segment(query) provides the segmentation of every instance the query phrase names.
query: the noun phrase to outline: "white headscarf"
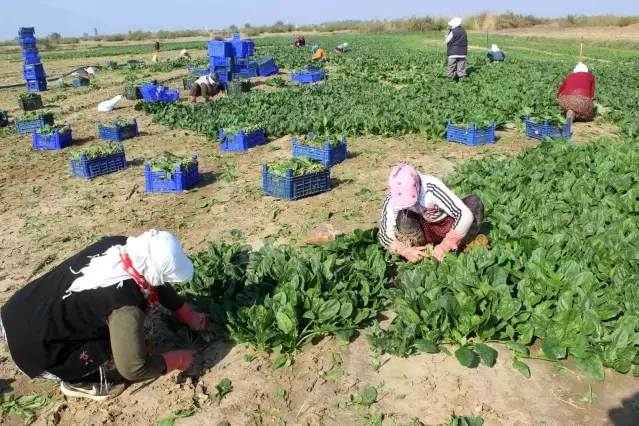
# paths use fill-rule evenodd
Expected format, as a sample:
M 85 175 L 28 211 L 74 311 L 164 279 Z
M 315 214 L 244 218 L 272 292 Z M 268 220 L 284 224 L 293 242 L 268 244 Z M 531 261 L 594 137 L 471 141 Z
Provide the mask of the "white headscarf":
M 181 55 L 183 55 L 187 53 L 187 51 L 188 50 L 184 49 L 181 51 Z
M 447 22 L 451 29 L 457 28 L 457 27 L 461 26 L 462 22 L 462 19 L 458 17 L 454 17 L 451 21 Z
M 81 276 L 74 281 L 64 297 L 68 297 L 71 293 L 117 285 L 121 285 L 124 280 L 131 279 L 121 262 L 120 254 L 126 252 L 131 259 L 134 268 L 143 275 L 151 286 L 156 287 L 168 283 L 188 281 L 192 278 L 194 268 L 191 261 L 186 255 L 177 239 L 170 233 L 163 231 L 150 230 L 138 237 L 129 237 L 124 246 L 118 245 L 109 248 L 103 255 L 92 258 L 87 266 L 80 270 Z
M 496 44 L 492 44 L 492 49 L 491 47 L 492 52 L 498 52 L 500 50 Z
M 584 64 L 580 62 L 577 65 L 574 69 L 574 73 L 585 72 L 589 72 L 589 71 L 588 67 Z

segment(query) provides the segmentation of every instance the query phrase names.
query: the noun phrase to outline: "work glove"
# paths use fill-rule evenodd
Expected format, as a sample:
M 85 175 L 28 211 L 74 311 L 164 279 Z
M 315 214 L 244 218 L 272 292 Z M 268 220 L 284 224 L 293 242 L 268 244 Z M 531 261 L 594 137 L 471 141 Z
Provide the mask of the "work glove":
M 442 242 L 434 248 L 433 252 L 433 256 L 440 262 L 442 262 L 446 254 L 451 251 L 457 250 L 459 244 L 462 238 L 460 234 L 454 230 L 450 230 L 446 235 Z
M 196 350 L 175 350 L 161 354 L 165 361 L 166 365 L 166 374 L 167 374 L 175 370 L 184 371 L 188 370 L 192 363 L 196 354 Z
M 399 255 L 403 257 L 408 261 L 414 264 L 418 263 L 422 260 L 428 257 L 428 255 L 425 251 L 426 247 L 410 247 L 403 243 L 398 241 L 394 241 L 389 248 L 390 253 L 394 255 Z
M 189 304 L 185 302 L 180 309 L 175 312 L 176 319 L 181 323 L 187 325 L 191 330 L 196 331 L 204 331 L 208 329 L 209 314 L 198 313 L 193 310 Z

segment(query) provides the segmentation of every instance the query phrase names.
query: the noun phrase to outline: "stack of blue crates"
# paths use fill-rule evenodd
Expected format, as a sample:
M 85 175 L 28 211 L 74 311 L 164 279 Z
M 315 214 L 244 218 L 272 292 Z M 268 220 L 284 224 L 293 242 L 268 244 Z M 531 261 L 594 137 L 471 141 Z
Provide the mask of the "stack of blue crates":
M 18 35 L 22 49 L 22 57 L 24 60 L 24 64 L 22 68 L 22 73 L 27 84 L 27 92 L 42 92 L 47 90 L 47 76 L 42 65 L 38 51 L 37 41 L 35 37 L 35 31 L 33 27 L 23 27 L 18 30 Z
M 259 71 L 257 62 L 250 60 L 254 54 L 254 42 L 250 40 L 241 40 L 239 34 L 234 34 L 233 39 L 229 40 L 211 40 L 208 44 L 208 53 L 210 60 L 210 71 L 217 73 L 222 83 L 226 83 L 237 78 L 244 78 L 257 77 Z
M 35 31 L 33 27 L 21 27 L 18 33 L 22 49 L 22 55 L 24 60 L 23 73 L 26 83 L 27 92 L 38 92 L 47 90 L 46 74 L 40 59 L 35 36 Z

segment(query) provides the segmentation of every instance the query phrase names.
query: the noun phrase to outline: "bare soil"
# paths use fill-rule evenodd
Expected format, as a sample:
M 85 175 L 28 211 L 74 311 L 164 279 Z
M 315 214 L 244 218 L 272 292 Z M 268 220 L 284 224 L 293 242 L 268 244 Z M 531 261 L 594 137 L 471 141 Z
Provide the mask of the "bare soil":
M 0 304 L 31 279 L 103 235 L 136 235 L 150 228 L 164 229 L 176 234 L 189 253 L 204 249 L 209 241 L 231 238 L 231 231 L 237 229 L 257 249 L 265 237 L 275 237 L 279 243 L 299 243 L 307 232 L 324 221 L 345 232 L 376 226 L 386 188 L 387 171 L 399 161 L 408 162 L 439 178 L 452 173 L 456 164 L 494 153 L 513 156 L 522 148 L 538 145 L 515 130 L 500 132 L 497 144 L 475 148 L 444 142 L 435 143 L 416 136 L 400 138 L 358 138 L 348 140 L 350 159 L 332 169 L 333 191 L 293 202 L 266 197 L 261 194 L 261 164 L 290 156 L 291 137 L 279 138 L 244 154 L 220 153 L 217 143 L 185 130 L 169 130 L 134 109 L 134 102 L 123 100 L 112 113 L 97 113 L 97 103 L 122 93 L 126 72 L 104 71 L 95 76 L 99 88 L 56 89 L 43 93 L 45 103 L 57 96 L 50 110 L 61 114 L 57 122 L 71 121 L 76 147 L 98 144 L 96 121 L 118 117 L 137 118 L 141 136 L 124 142 L 129 169 L 90 181 L 72 177 L 66 151 L 32 151 L 30 135 L 0 135 L 0 152 L 4 157 L 0 178 Z M 37 425 L 150 425 L 174 411 L 195 405 L 198 409 L 193 417 L 177 420 L 175 425 L 214 425 L 224 419 L 235 425 L 276 425 L 281 419 L 291 425 L 339 425 L 366 424 L 365 415 L 378 411 L 404 425 L 414 417 L 429 425 L 448 421 L 452 413 L 481 415 L 488 425 L 533 425 L 564 426 L 637 424 L 631 406 L 636 396 L 636 379 L 607 372 L 605 382 L 593 382 L 573 373 L 553 373 L 553 364 L 531 360 L 532 378 L 526 379 L 511 367 L 510 353 L 498 345 L 499 363 L 493 368 L 465 369 L 452 356 L 422 355 L 406 359 L 382 356 L 378 373 L 372 370 L 373 356 L 363 336 L 346 346 L 330 338 L 305 347 L 289 369 L 271 370 L 272 358 L 258 354 L 250 363 L 243 359 L 251 351 L 228 342 L 217 342 L 201 350 L 192 369 L 184 375 L 171 374 L 147 384 L 134 384 L 119 398 L 103 404 L 74 400 L 59 402 L 38 413 Z M 184 194 L 147 194 L 144 190 L 144 161 L 165 151 L 199 155 L 202 184 Z M 56 383 L 31 381 L 8 359 L 0 362 L 0 392 L 19 395 L 48 392 L 58 395 Z M 378 402 L 369 409 L 353 407 L 342 409 L 335 406 L 370 384 L 379 387 Z M 591 143 L 599 136 L 614 134 L 615 128 L 595 122 L 575 125 L 576 140 Z M 324 380 L 332 351 L 342 354 L 344 376 L 334 381 Z M 0 108 L 19 116 L 16 98 L 22 89 L 0 90 Z M 219 404 L 209 397 L 222 377 L 231 379 L 235 390 Z M 153 336 L 158 351 L 176 345 L 165 331 L 158 316 Z M 20 64 L 0 63 L 0 82 L 14 81 L 19 78 Z M 84 60 L 46 62 L 45 68 L 55 74 L 83 64 Z M 184 69 L 151 76 L 179 87 Z M 598 399 L 590 404 L 578 400 L 591 386 Z M 0 424 L 17 425 L 23 423 L 14 417 L 4 417 Z M 272 394 L 279 390 L 287 390 L 287 401 L 275 399 Z M 6 346 L 0 344 L 0 356 L 9 356 Z M 220 174 L 224 164 L 233 173 Z

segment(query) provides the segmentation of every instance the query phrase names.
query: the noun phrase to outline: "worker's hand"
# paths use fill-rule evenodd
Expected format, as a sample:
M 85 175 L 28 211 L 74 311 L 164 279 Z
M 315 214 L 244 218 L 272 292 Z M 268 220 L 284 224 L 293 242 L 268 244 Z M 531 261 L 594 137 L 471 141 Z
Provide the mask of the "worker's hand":
M 440 244 L 435 247 L 433 251 L 433 257 L 435 257 L 439 262 L 443 262 L 443 260 L 445 256 L 448 251 Z
M 210 96 L 209 95 L 208 100 L 211 102 L 215 101 L 215 97 L 214 96 Z
M 176 317 L 179 322 L 188 326 L 191 330 L 196 331 L 207 331 L 208 327 L 209 315 L 207 314 L 199 313 L 194 311 L 189 304 L 185 302 L 181 308 L 175 312 Z
M 416 264 L 429 257 L 429 255 L 425 252 L 426 247 L 410 247 L 406 249 L 401 253 L 400 253 L 403 257 L 411 263 Z
M 164 359 L 167 367 L 166 370 L 166 374 L 167 374 L 175 370 L 184 371 L 188 370 L 192 363 L 196 354 L 196 350 L 177 350 L 173 351 L 167 352 L 161 355 Z

